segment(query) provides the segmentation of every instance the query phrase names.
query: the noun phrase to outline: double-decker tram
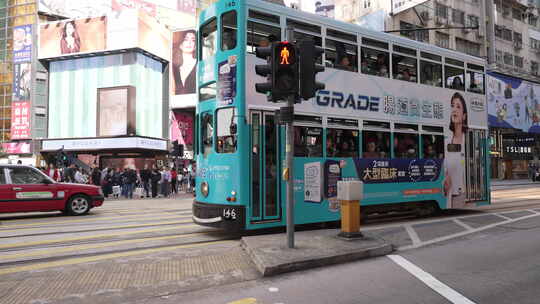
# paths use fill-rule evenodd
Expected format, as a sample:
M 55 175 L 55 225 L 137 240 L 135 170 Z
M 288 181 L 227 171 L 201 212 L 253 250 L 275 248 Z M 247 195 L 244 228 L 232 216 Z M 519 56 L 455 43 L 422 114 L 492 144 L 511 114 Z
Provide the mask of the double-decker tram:
M 194 221 L 199 224 L 227 229 L 256 229 L 286 225 L 286 182 L 281 175 L 285 161 L 285 128 L 277 123 L 275 112 L 282 104 L 270 103 L 264 95 L 256 93 L 254 84 L 266 81 L 255 73 L 255 65 L 264 62 L 253 54 L 256 47 L 283 40 L 287 26 L 294 28 L 296 41 L 310 39 L 325 50 L 322 57 L 326 70 L 317 76 L 317 81 L 325 83 L 326 88 L 317 92 L 316 97 L 295 105 L 294 128 L 294 204 L 296 225 L 340 220 L 337 183 L 340 179 L 356 178 L 364 182 L 362 206 L 377 207 L 413 208 L 425 211 L 490 204 L 487 136 L 488 132 L 485 90 L 485 63 L 483 59 L 441 48 L 257 0 L 219 0 L 200 12 L 198 32 L 198 101 L 196 115 L 196 141 L 195 155 L 197 163 L 196 196 L 193 206 Z

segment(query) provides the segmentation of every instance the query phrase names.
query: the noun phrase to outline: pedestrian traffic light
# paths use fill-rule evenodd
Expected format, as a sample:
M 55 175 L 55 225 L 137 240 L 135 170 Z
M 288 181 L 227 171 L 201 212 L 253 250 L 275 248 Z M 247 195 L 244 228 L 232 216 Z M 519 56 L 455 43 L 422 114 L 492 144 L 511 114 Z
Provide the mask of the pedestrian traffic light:
M 255 70 L 257 75 L 267 78 L 267 82 L 261 83 L 256 83 L 255 86 L 257 92 L 260 93 L 265 94 L 268 96 L 272 94 L 273 77 L 272 72 L 273 68 L 272 67 L 273 60 L 272 56 L 274 43 L 269 46 L 263 47 L 257 47 L 255 51 L 256 57 L 266 60 L 267 64 L 257 65 L 255 66 Z
M 315 44 L 314 40 L 307 40 L 305 41 L 301 41 L 298 48 L 302 56 L 300 56 L 299 70 L 300 76 L 300 95 L 302 99 L 307 100 L 315 96 L 317 91 L 325 88 L 325 84 L 316 81 L 316 74 L 325 70 L 324 66 L 320 64 L 317 64 L 317 59 L 321 57 L 325 50 Z
M 273 57 L 274 61 L 272 65 L 273 69 L 273 93 L 276 94 L 278 99 L 297 94 L 299 85 L 298 73 L 297 54 L 296 45 L 285 41 L 279 42 L 274 45 L 274 52 Z
M 172 142 L 173 146 L 173 148 L 170 154 L 173 156 L 175 156 L 179 157 L 183 156 L 184 152 L 184 146 L 179 144 L 177 140 L 176 140 Z

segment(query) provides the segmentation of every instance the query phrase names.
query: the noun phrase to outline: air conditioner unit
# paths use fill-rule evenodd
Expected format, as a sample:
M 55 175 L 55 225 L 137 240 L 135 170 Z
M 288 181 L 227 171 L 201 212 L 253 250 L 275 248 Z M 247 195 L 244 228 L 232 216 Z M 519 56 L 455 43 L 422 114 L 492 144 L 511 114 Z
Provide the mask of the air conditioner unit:
M 514 44 L 514 48 L 518 49 L 522 49 L 522 42 L 516 41 L 514 41 L 513 46 Z

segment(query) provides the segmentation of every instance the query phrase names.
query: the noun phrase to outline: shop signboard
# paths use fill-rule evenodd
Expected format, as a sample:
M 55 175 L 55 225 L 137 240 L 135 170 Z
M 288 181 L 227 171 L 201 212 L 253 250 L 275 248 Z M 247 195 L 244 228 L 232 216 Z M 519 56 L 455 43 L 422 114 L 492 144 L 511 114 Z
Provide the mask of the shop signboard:
M 31 152 L 31 144 L 28 142 L 5 142 L 7 143 L 2 143 L 2 150 L 4 153 L 11 154 L 30 154 Z
M 12 101 L 11 130 L 11 139 L 14 140 L 22 139 L 26 139 L 30 138 L 30 101 Z
M 13 63 L 29 62 L 31 61 L 32 53 L 32 25 L 23 25 L 21 26 L 17 26 L 13 28 Z

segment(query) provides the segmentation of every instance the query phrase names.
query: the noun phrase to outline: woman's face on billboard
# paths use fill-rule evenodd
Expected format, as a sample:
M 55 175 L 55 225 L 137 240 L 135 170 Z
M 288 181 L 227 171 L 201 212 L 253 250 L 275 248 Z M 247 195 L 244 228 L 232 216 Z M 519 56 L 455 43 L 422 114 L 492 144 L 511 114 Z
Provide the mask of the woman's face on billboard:
M 189 32 L 184 36 L 184 40 L 181 42 L 180 47 L 183 53 L 187 53 L 191 54 L 191 53 L 195 52 L 195 34 L 191 32 Z
M 72 23 L 70 22 L 66 24 L 66 35 L 68 36 L 72 36 L 74 32 L 74 28 Z

